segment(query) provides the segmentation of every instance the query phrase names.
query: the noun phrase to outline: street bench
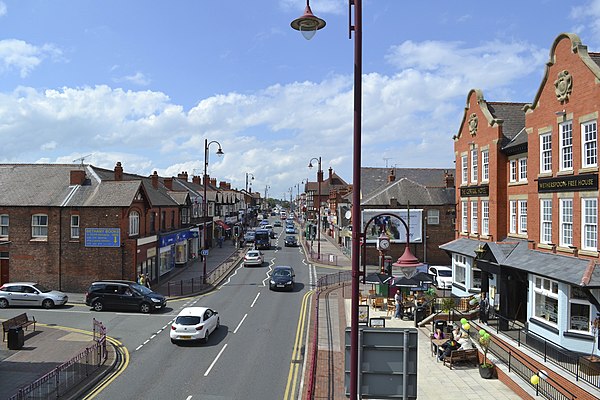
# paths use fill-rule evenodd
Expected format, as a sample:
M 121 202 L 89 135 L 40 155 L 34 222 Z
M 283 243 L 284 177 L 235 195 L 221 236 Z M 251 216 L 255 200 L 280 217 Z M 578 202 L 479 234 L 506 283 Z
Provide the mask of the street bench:
M 448 366 L 451 370 L 455 363 L 471 361 L 475 362 L 477 365 L 479 360 L 478 353 L 478 349 L 465 349 L 461 350 L 459 349 L 457 350 L 453 350 L 450 355 L 443 358 L 443 365 Z
M 30 320 L 25 312 L 14 317 L 2 322 L 3 332 L 3 341 L 5 341 L 6 335 L 11 328 L 18 327 L 23 328 L 27 330 L 29 325 L 33 325 L 33 331 L 35 331 L 35 326 L 36 322 L 35 317 L 32 316 Z

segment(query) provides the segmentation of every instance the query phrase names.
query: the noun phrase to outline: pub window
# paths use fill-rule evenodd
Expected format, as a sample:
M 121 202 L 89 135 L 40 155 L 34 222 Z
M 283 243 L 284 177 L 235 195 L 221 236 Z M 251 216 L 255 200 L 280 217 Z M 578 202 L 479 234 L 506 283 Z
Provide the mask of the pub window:
M 520 159 L 519 160 L 519 181 L 527 181 L 527 158 L 522 158 Z
M 560 125 L 560 151 L 561 159 L 560 169 L 561 171 L 573 169 L 573 147 L 572 126 L 572 122 L 570 121 L 564 123 Z
M 597 198 L 584 198 L 582 201 L 583 216 L 582 217 L 583 230 L 582 241 L 582 248 L 586 250 L 591 250 L 596 251 L 597 249 L 598 222 L 597 209 Z
M 481 202 L 482 226 L 481 233 L 484 235 L 489 235 L 489 200 L 485 200 Z
M 569 330 L 575 330 L 590 333 L 592 316 L 592 307 L 584 291 L 580 287 L 574 286 L 570 286 L 569 307 Z
M 551 324 L 556 325 L 558 321 L 558 282 L 549 279 L 536 276 L 534 279 L 534 316 L 540 319 L 542 319 Z
M 464 185 L 468 185 L 468 162 L 467 155 L 462 155 L 461 160 L 462 175 L 462 179 L 461 183 Z
M 509 228 L 509 232 L 513 234 L 517 232 L 517 203 L 515 200 L 511 200 L 510 202 L 509 200 L 510 221 Z
M 7 214 L 3 214 L 1 215 L 0 216 L 0 238 L 4 238 L 4 239 L 8 238 L 9 234 L 9 215 Z
M 489 150 L 485 150 L 481 152 L 482 164 L 482 181 L 486 182 L 487 181 L 489 180 Z
M 548 199 L 542 199 L 540 203 L 540 235 L 541 233 L 540 242 L 543 243 L 548 244 L 552 242 L 552 200 Z
M 581 130 L 582 134 L 582 154 L 583 158 L 582 163 L 583 167 L 597 167 L 597 126 L 596 121 L 593 121 L 582 124 Z
M 462 201 L 461 204 L 461 231 L 464 232 L 468 232 L 468 218 L 467 201 Z
M 472 184 L 477 182 L 478 174 L 478 153 L 477 149 L 473 149 L 471 152 L 471 180 Z
M 510 161 L 510 182 L 516 182 L 517 180 L 517 160 L 513 160 L 515 159 L 511 160 Z
M 36 214 L 32 216 L 32 238 L 47 238 L 48 234 L 48 216 L 44 214 Z
M 474 234 L 478 233 L 478 202 L 476 201 L 472 201 L 471 204 L 471 233 L 475 233 Z
M 71 238 L 74 239 L 78 239 L 80 236 L 80 219 L 79 215 L 71 215 Z
M 573 199 L 561 199 L 560 202 L 560 245 L 564 247 L 572 246 L 573 242 Z
M 466 287 L 466 273 L 468 266 L 466 263 L 466 257 L 459 255 L 455 255 L 454 270 L 454 282 L 458 283 L 464 287 Z
M 525 200 L 520 200 L 518 203 L 518 230 L 519 234 L 526 234 L 527 232 L 527 201 Z
M 540 135 L 540 172 L 543 173 L 552 171 L 552 150 L 551 133 Z

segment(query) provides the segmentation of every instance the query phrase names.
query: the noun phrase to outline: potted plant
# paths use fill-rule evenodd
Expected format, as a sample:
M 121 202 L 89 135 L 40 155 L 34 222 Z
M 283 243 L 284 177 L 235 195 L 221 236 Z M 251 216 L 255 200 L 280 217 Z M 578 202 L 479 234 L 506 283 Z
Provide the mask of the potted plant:
M 491 341 L 491 336 L 483 328 L 479 332 L 480 336 L 479 343 L 483 351 L 483 362 L 479 364 L 479 372 L 481 377 L 485 379 L 489 379 L 493 377 L 494 370 L 494 366 L 492 363 L 488 362 L 487 355 Z
M 429 313 L 430 315 L 433 311 L 433 306 L 434 306 L 433 302 L 436 297 L 437 299 L 437 293 L 435 288 L 431 287 L 424 292 L 424 296 L 426 300 L 426 303 L 429 307 Z
M 455 305 L 454 300 L 451 298 L 443 298 L 441 304 L 441 311 L 448 314 L 448 322 L 450 322 L 450 312 Z
M 597 316 L 591 323 L 590 325 L 593 338 L 592 350 L 589 356 L 585 356 L 580 358 L 580 363 L 582 371 L 588 374 L 593 375 L 600 375 L 600 357 L 594 354 L 595 349 L 600 329 L 600 317 Z

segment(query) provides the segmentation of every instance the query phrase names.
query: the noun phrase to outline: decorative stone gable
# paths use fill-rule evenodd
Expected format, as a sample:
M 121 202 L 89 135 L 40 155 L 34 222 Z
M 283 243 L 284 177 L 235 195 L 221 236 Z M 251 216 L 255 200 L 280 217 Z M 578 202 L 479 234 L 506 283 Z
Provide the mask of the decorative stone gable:
M 476 114 L 477 113 L 472 113 L 469 118 L 468 125 L 469 123 L 469 131 L 472 136 L 474 136 L 477 134 L 478 124 L 478 118 Z
M 566 70 L 562 70 L 564 71 L 559 72 L 557 78 L 554 83 L 556 96 L 558 101 L 562 103 L 568 100 L 570 95 L 572 91 L 572 75 Z

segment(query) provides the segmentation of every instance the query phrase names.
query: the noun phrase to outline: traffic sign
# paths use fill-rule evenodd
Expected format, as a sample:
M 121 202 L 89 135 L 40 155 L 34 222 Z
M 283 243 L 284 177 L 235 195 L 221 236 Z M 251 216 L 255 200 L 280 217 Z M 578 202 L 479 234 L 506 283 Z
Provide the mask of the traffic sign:
M 201 250 L 200 253 L 202 256 L 208 256 L 209 252 L 209 250 L 207 249 L 203 250 Z

